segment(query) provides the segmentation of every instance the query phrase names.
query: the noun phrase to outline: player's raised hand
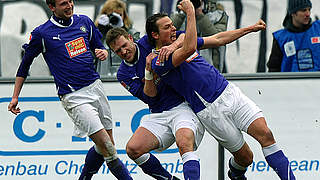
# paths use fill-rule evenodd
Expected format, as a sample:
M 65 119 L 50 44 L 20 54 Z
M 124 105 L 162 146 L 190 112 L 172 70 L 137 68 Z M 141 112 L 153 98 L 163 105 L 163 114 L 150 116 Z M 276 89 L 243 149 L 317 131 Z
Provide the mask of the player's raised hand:
M 102 61 L 106 60 L 108 56 L 108 51 L 104 49 L 95 49 L 95 54 L 98 59 Z
M 169 58 L 170 54 L 172 54 L 177 48 L 170 46 L 163 46 L 163 47 L 159 49 L 159 56 L 158 58 L 160 62 L 163 62 Z
M 255 23 L 252 27 L 252 31 L 255 32 L 266 29 L 266 25 L 264 21 L 260 19 L 259 20 L 256 24 Z
M 190 13 L 195 13 L 194 7 L 191 1 L 189 0 L 182 0 L 177 7 L 181 10 L 188 15 Z
M 18 102 L 18 98 L 12 98 L 12 99 L 8 106 L 8 111 L 11 111 L 13 114 L 18 115 L 16 114 L 20 113 L 20 109 L 21 108 L 17 107 Z
M 146 65 L 145 69 L 149 71 L 153 70 L 152 69 L 151 65 L 152 61 L 158 54 L 153 51 L 146 57 Z

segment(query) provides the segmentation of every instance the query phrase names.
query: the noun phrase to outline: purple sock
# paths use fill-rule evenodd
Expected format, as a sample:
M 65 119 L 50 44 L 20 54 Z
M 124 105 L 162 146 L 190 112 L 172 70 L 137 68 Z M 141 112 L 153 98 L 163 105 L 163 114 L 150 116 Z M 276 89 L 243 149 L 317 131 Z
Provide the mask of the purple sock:
M 104 159 L 102 155 L 98 154 L 95 150 L 94 147 L 91 147 L 88 152 L 85 159 L 85 164 L 82 170 L 79 180 L 89 180 L 92 178 L 93 174 L 97 173 L 100 168 L 103 164 L 104 163 Z
M 140 168 L 142 168 L 143 172 L 158 180 L 164 180 L 168 178 L 171 179 L 172 177 L 172 175 L 165 169 L 164 169 L 160 163 L 160 162 L 156 157 L 151 154 L 148 160 L 144 163 L 139 165 Z
M 129 173 L 128 170 L 120 160 L 118 157 L 117 159 L 116 159 L 112 161 L 107 163 L 107 165 L 112 174 L 118 179 L 121 180 L 132 180 L 132 178 Z
M 199 180 L 200 178 L 200 165 L 199 161 L 195 160 L 190 160 L 186 162 L 183 165 L 183 167 L 184 179 L 193 180 Z
M 265 158 L 268 163 L 270 167 L 272 167 L 281 179 L 282 180 L 289 180 L 289 176 L 290 178 L 290 180 L 294 180 L 296 179 L 292 171 L 290 165 L 289 167 L 289 162 L 287 158 L 281 150 L 278 151 L 267 156 Z

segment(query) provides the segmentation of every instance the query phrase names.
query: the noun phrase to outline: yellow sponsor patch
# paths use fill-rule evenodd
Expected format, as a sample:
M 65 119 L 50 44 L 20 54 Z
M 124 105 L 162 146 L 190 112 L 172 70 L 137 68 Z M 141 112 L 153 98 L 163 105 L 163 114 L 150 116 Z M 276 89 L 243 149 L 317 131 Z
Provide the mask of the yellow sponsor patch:
M 86 45 L 83 37 L 81 37 L 66 43 L 65 45 L 69 54 L 70 57 L 72 58 L 81 54 L 87 51 Z

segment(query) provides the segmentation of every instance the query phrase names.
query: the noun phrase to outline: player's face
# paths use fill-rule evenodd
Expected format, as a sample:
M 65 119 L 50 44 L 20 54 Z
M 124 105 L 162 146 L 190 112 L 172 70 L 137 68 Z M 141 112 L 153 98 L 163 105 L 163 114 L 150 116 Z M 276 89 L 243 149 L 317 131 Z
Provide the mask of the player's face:
M 163 17 L 156 22 L 158 26 L 159 32 L 159 36 L 158 41 L 160 42 L 160 46 L 166 46 L 172 44 L 176 39 L 176 29 L 173 23 L 169 17 Z
M 293 24 L 297 27 L 303 27 L 301 26 L 309 24 L 310 20 L 311 10 L 311 8 L 303 8 L 305 9 L 298 10 L 296 13 L 292 14 L 292 18 Z
M 134 43 L 133 44 L 133 40 L 132 36 L 129 35 L 129 39 L 128 39 L 123 36 L 121 36 L 114 41 L 115 42 L 110 43 L 110 48 L 121 58 L 127 62 L 131 63 L 132 62 L 134 61 L 134 57 L 136 52 L 136 47 Z
M 73 13 L 74 5 L 73 0 L 56 0 L 55 7 L 49 5 L 49 7 L 54 13 L 57 17 L 64 19 L 68 19 L 72 17 Z

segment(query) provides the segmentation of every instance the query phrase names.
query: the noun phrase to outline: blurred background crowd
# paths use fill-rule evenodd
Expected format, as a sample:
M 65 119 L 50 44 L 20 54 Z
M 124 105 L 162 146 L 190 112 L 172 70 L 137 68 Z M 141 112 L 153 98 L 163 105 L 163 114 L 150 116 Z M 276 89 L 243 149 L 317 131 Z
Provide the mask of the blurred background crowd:
M 262 32 L 250 35 L 226 46 L 202 51 L 201 55 L 206 57 L 211 65 L 212 64 L 223 73 L 251 73 L 272 71 L 268 66 L 268 62 L 274 42 L 272 33 L 284 28 L 282 24 L 288 12 L 288 1 L 264 0 L 192 0 L 196 9 L 196 16 L 198 36 L 206 36 L 229 30 L 247 26 L 262 18 L 267 24 L 267 30 Z M 178 0 L 75 0 L 76 8 L 74 13 L 84 14 L 88 15 L 103 34 L 110 28 L 115 27 L 123 27 L 137 40 L 145 34 L 144 26 L 146 18 L 152 14 L 160 11 L 169 14 L 177 30 L 184 30 L 185 24 L 185 15 L 177 9 Z M 22 0 L 18 1 L 8 0 L 0 0 L 0 6 L 1 10 L 0 17 L 0 77 L 5 78 L 13 78 L 23 53 L 21 45 L 27 42 L 33 28 L 44 22 L 52 14 L 47 9 L 44 0 Z M 97 70 L 102 77 L 109 77 L 114 78 L 118 67 L 122 60 L 109 50 L 109 56 L 107 61 L 97 61 L 95 65 Z M 40 55 L 32 66 L 36 66 L 30 72 L 30 77 L 47 77 L 51 75 Z M 311 7 L 308 15 L 311 19 L 310 23 L 317 20 L 320 7 L 320 1 L 312 1 L 312 14 Z M 302 6 L 303 0 L 290 0 L 297 6 Z M 279 66 L 274 71 L 280 71 L 281 61 Z

